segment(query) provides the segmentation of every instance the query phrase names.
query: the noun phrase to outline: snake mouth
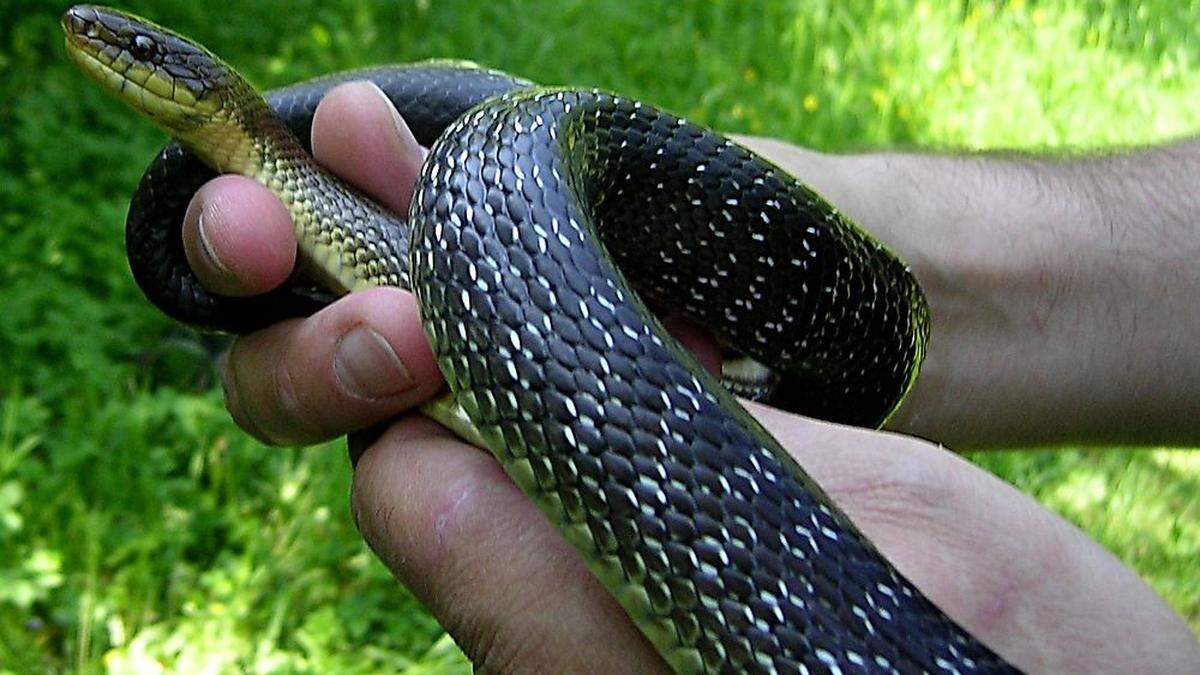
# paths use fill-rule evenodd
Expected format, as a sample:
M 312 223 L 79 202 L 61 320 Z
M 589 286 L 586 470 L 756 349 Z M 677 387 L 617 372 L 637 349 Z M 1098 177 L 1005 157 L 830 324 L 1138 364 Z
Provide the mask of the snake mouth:
M 222 109 L 220 97 L 204 85 L 205 79 L 197 76 L 196 66 L 183 62 L 180 56 L 193 56 L 182 51 L 187 44 L 175 41 L 173 34 L 139 18 L 102 7 L 79 5 L 68 9 L 61 18 L 67 53 L 85 74 L 128 105 L 170 131 L 186 130 L 202 123 Z

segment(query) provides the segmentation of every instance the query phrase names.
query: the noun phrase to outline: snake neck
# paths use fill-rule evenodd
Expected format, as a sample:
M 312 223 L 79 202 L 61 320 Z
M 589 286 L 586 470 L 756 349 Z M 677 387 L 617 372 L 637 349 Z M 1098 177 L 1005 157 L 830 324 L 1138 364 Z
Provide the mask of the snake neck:
M 402 219 L 387 211 L 356 189 L 320 166 L 285 123 L 249 84 L 239 77 L 230 86 L 223 112 L 185 134 L 175 134 L 182 145 L 218 172 L 243 175 L 263 185 L 277 197 L 289 213 L 298 245 L 299 275 L 336 295 L 382 284 L 408 288 L 407 227 Z
M 226 115 L 199 127 L 186 134 L 177 134 L 177 138 L 182 145 L 219 173 L 240 174 L 253 179 L 269 187 L 269 169 L 282 157 L 292 158 L 299 147 L 298 142 L 269 110 L 258 110 L 254 109 Z
M 360 191 L 320 166 L 278 116 L 263 101 L 261 110 L 246 110 L 237 139 L 227 142 L 236 155 L 228 158 L 224 170 L 243 174 L 265 186 L 283 203 L 290 215 L 297 240 L 301 273 L 318 285 L 337 294 L 383 285 L 408 288 L 407 225 L 403 219 L 380 206 Z

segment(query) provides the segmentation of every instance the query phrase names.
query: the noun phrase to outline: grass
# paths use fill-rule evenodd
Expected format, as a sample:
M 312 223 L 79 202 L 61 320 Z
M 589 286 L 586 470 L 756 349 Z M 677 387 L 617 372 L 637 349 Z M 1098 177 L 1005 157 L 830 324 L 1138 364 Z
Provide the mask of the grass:
M 440 672 L 467 669 L 438 626 L 368 553 L 351 526 L 346 495 L 350 473 L 341 442 L 297 452 L 264 448 L 244 437 L 225 416 L 203 344 L 153 311 L 136 291 L 123 260 L 121 226 L 130 190 L 162 138 L 85 82 L 62 57 L 56 3 L 3 0 L 0 46 L 0 397 L 0 672 L 180 671 L 325 672 Z M 1200 129 L 1200 71 L 1193 31 L 1197 0 L 993 2 L 979 1 L 756 2 L 683 0 L 667 3 L 566 1 L 553 8 L 534 2 L 279 0 L 237 4 L 172 1 L 130 3 L 130 8 L 202 40 L 265 88 L 345 66 L 442 56 L 468 58 L 549 83 L 578 83 L 621 90 L 725 130 L 770 135 L 829 151 L 904 146 L 955 148 L 1090 148 L 1155 142 Z M 1200 631 L 1200 456 L 1186 450 L 1112 450 L 1101 452 L 1005 452 L 974 458 L 1084 529 L 1138 571 Z

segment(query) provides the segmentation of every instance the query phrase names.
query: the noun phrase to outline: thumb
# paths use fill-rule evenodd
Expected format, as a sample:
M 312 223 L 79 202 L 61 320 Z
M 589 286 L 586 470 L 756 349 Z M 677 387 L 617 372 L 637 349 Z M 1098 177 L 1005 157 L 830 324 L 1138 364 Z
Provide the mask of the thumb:
M 395 213 L 406 215 L 418 173 L 427 151 L 419 145 L 409 128 L 380 88 L 370 82 L 356 81 L 337 86 L 328 92 L 316 109 L 312 126 L 312 141 L 313 153 L 318 162 L 363 191 L 370 197 Z

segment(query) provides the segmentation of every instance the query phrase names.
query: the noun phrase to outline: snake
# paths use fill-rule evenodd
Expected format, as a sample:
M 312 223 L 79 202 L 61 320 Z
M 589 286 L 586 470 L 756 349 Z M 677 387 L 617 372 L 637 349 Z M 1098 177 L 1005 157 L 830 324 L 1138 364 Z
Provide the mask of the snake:
M 786 450 L 739 404 L 740 396 L 809 416 L 864 427 L 881 427 L 911 388 L 924 355 L 930 324 L 926 299 L 909 266 L 812 189 L 739 143 L 676 115 L 608 91 L 544 86 L 469 62 L 442 60 L 341 72 L 262 94 L 206 48 L 166 28 L 119 10 L 80 5 L 62 15 L 68 55 L 84 73 L 174 138 L 148 166 L 131 200 L 124 233 L 132 275 L 148 299 L 170 317 L 199 328 L 244 334 L 289 317 L 310 315 L 346 292 L 387 284 L 412 291 L 447 390 L 421 410 L 488 452 L 571 545 L 669 666 L 677 672 L 885 673 L 995 673 L 1018 671 L 932 603 L 884 557 Z M 182 214 L 196 189 L 219 172 L 243 174 L 268 187 L 288 208 L 298 242 L 298 272 L 279 289 L 250 298 L 221 296 L 204 289 L 186 261 L 181 234 Z M 407 214 L 391 213 L 315 163 L 307 141 L 316 105 L 329 88 L 354 80 L 370 80 L 384 92 L 428 151 Z M 654 309 L 680 312 L 711 330 L 724 350 L 720 373 L 711 374 L 666 332 Z

